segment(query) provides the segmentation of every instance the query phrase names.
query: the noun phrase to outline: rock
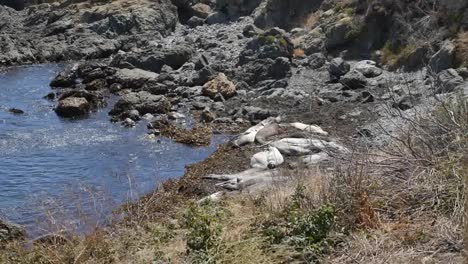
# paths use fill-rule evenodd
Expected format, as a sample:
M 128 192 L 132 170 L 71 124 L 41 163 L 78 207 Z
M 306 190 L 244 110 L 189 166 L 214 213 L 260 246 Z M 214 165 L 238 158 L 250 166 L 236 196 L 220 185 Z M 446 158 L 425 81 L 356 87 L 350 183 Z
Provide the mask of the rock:
M 78 76 L 76 70 L 77 70 L 76 65 L 74 67 L 68 68 L 63 71 L 62 71 L 51 81 L 50 86 L 52 87 L 59 88 L 70 87 L 74 86 L 76 80 Z
M 68 97 L 64 99 L 59 101 L 57 106 L 55 109 L 55 111 L 59 116 L 69 118 L 74 117 L 78 117 L 83 116 L 89 113 L 91 107 L 87 99 L 82 97 Z
M 261 2 L 261 0 L 251 0 L 247 1 L 243 0 L 217 0 L 216 2 L 216 6 L 218 10 L 224 10 L 228 16 L 232 17 L 236 17 L 240 16 L 249 15 L 253 12 L 254 9 L 258 7 Z
M 26 236 L 26 234 L 24 230 L 21 226 L 17 225 L 11 223 L 6 221 L 0 220 L 0 245 L 6 242 L 9 242 L 13 240 L 22 239 Z
M 140 52 L 136 52 L 122 53 L 115 56 L 110 63 L 111 66 L 121 68 L 133 68 L 135 67 L 139 69 L 156 73 L 160 73 L 164 65 L 169 66 L 174 69 L 178 69 L 181 67 L 191 59 L 194 51 L 186 45 L 174 45 L 169 48 L 148 48 Z
M 334 58 L 330 63 L 329 69 L 328 70 L 330 75 L 330 79 L 333 81 L 337 81 L 339 80 L 341 76 L 343 76 L 350 71 L 350 67 L 349 63 L 348 63 L 341 58 Z
M 23 0 L 0 0 L 0 5 L 4 5 L 12 8 L 18 11 L 23 10 L 25 7 L 25 1 Z
M 9 112 L 13 114 L 19 115 L 21 114 L 23 114 L 26 113 L 22 110 L 17 108 L 9 108 L 8 111 Z
M 209 123 L 213 122 L 216 118 L 216 114 L 212 112 L 208 109 L 204 109 L 201 115 L 201 121 L 205 123 Z
M 345 17 L 338 21 L 327 29 L 325 33 L 326 39 L 325 43 L 327 50 L 332 50 L 338 47 L 347 43 L 352 39 L 352 35 L 354 23 L 350 17 Z
M 194 16 L 187 20 L 187 25 L 191 28 L 195 28 L 199 26 L 201 26 L 205 23 L 205 19 L 195 16 Z
M 261 107 L 246 106 L 241 109 L 241 114 L 247 119 L 252 122 L 253 120 L 253 122 L 266 119 L 273 116 L 275 116 L 278 114 L 274 111 L 272 111 L 267 109 L 259 108 Z
M 251 159 L 251 168 L 268 169 L 273 169 L 280 165 L 284 163 L 284 159 L 279 150 L 274 147 L 269 147 L 267 151 L 260 152 L 255 154 Z
M 202 89 L 203 94 L 210 97 L 211 98 L 215 98 L 217 94 L 221 94 L 223 97 L 227 99 L 233 97 L 236 93 L 236 88 L 234 84 L 234 83 L 229 80 L 228 79 L 224 73 L 219 73 L 214 79 L 208 82 L 203 86 L 203 91 Z
M 458 74 L 456 70 L 452 69 L 448 69 L 440 72 L 437 76 L 436 85 L 437 85 L 436 90 L 437 93 L 449 93 L 454 91 L 457 86 L 461 85 L 464 81 L 462 77 Z
M 126 118 L 122 123 L 123 126 L 128 127 L 134 127 L 136 126 L 136 122 L 130 118 Z
M 468 77 L 468 68 L 464 67 L 460 68 L 459 68 L 456 70 L 457 72 L 462 78 L 467 79 Z
M 303 49 L 306 54 L 320 53 L 324 53 L 326 49 L 325 48 L 325 41 L 323 33 L 319 30 L 312 30 L 307 34 L 299 38 L 300 43 L 299 47 Z
M 211 14 L 206 18 L 205 22 L 210 25 L 216 24 L 220 24 L 225 23 L 228 21 L 228 18 L 224 13 L 220 12 L 216 12 Z
M 243 30 L 243 35 L 246 37 L 254 37 L 264 33 L 265 32 L 254 25 L 250 24 L 246 26 L 245 26 Z
M 167 114 L 168 118 L 172 120 L 184 119 L 185 117 L 186 116 L 182 114 L 177 112 L 171 112 Z
M 365 60 L 358 62 L 354 67 L 354 69 L 362 73 L 365 77 L 370 78 L 376 77 L 381 75 L 383 73 L 382 69 L 376 66 L 376 62 L 369 60 Z
M 314 53 L 308 57 L 308 62 L 309 66 L 313 69 L 318 69 L 325 65 L 326 61 L 326 57 L 321 53 Z
M 109 78 L 109 82 L 113 84 L 117 83 L 126 88 L 130 88 L 134 89 L 142 87 L 148 80 L 156 79 L 159 76 L 156 73 L 139 69 L 119 69 L 113 76 Z M 113 88 L 118 88 L 117 86 Z
M 113 108 L 109 114 L 112 115 L 117 116 L 127 111 L 135 109 L 139 111 L 139 114 L 144 115 L 148 113 L 153 114 L 163 114 L 168 112 L 171 108 L 171 104 L 165 96 L 159 95 L 153 95 L 145 91 L 141 91 L 139 92 L 133 92 L 126 94 L 115 104 Z
M 405 96 L 404 96 L 392 105 L 394 106 L 392 107 L 398 108 L 401 110 L 405 111 L 410 109 L 414 107 L 420 100 L 418 97 L 411 95 L 407 95 Z
M 273 79 L 278 80 L 283 79 L 291 75 L 291 64 L 288 58 L 283 57 L 279 57 L 274 60 L 270 59 L 260 59 L 249 62 L 245 64 L 238 68 L 236 75 L 236 79 L 244 81 L 249 85 L 253 85 L 265 80 L 269 80 Z
M 56 94 L 52 92 L 50 93 L 49 93 L 43 97 L 44 99 L 49 100 L 50 100 L 50 101 L 55 99 L 56 95 Z
M 205 19 L 212 13 L 212 10 L 210 6 L 206 4 L 202 3 L 198 3 L 190 7 L 190 9 L 191 13 L 195 16 Z
M 346 89 L 350 89 L 352 90 L 364 88 L 367 84 L 367 81 L 365 76 L 360 72 L 356 70 L 352 70 L 340 78 L 340 83 L 343 84 Z
M 438 73 L 444 70 L 451 68 L 453 68 L 454 64 L 455 49 L 455 45 L 449 40 L 446 40 L 442 45 L 442 46 L 439 51 L 432 56 L 429 61 L 429 66 L 433 72 Z

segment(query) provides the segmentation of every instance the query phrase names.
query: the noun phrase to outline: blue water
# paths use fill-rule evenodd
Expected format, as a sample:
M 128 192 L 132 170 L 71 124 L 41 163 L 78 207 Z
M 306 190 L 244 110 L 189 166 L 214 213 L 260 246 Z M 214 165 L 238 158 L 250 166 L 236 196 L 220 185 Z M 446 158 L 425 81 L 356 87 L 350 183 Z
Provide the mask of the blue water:
M 63 224 L 64 229 L 73 227 L 65 225 L 96 225 L 110 214 L 111 210 L 123 202 L 133 199 L 154 189 L 156 184 L 166 179 L 183 175 L 185 165 L 202 160 L 214 151 L 217 143 L 222 142 L 222 136 L 216 137 L 210 147 L 202 148 L 192 148 L 163 139 L 159 142 L 146 139 L 146 124 L 142 121 L 136 128 L 128 129 L 109 122 L 108 108 L 92 114 L 87 119 L 77 120 L 68 120 L 57 117 L 53 110 L 54 103 L 41 98 L 51 91 L 48 85 L 50 81 L 61 68 L 61 65 L 41 65 L 10 69 L 5 72 L 0 72 L 0 217 L 26 226 L 28 230 L 37 233 L 55 231 L 49 230 Z M 12 107 L 25 110 L 25 115 L 14 115 L 5 110 Z

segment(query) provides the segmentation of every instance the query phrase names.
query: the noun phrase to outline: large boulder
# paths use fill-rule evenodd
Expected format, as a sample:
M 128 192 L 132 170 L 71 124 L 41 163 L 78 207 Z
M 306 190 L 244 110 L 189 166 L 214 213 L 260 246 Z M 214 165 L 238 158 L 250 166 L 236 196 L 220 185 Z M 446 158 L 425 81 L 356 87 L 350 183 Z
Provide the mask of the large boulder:
M 214 98 L 219 94 L 221 94 L 225 99 L 232 97 L 236 94 L 236 87 L 234 83 L 229 80 L 228 79 L 224 73 L 219 73 L 214 79 L 208 82 L 203 86 L 203 91 L 202 89 L 203 94 L 212 98 Z
M 55 109 L 55 111 L 59 116 L 68 118 L 84 116 L 84 115 L 88 114 L 91 108 L 90 104 L 86 98 L 80 97 L 68 97 L 59 101 L 57 106 Z
M 118 116 L 125 112 L 132 110 L 138 110 L 140 115 L 144 115 L 148 113 L 153 114 L 163 114 L 169 112 L 171 105 L 169 101 L 165 96 L 161 95 L 154 95 L 148 92 L 144 91 L 138 92 L 132 92 L 125 95 L 115 104 L 113 108 L 109 114 L 114 116 Z
M 3 243 L 18 239 L 20 239 L 24 238 L 26 234 L 25 233 L 24 229 L 19 226 L 6 221 L 0 220 L 0 245 Z

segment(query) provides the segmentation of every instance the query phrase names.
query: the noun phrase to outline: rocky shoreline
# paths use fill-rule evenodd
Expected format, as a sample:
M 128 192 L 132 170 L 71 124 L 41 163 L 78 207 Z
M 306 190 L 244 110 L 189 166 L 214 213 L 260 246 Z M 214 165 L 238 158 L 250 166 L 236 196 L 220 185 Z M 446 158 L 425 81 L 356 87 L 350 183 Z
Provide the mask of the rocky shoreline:
M 254 189 L 275 180 L 284 180 L 279 169 L 292 169 L 321 165 L 350 154 L 358 147 L 383 145 L 399 124 L 389 121 L 395 116 L 410 116 L 422 105 L 429 106 L 440 97 L 445 97 L 467 88 L 468 69 L 456 66 L 453 43 L 440 41 L 437 52 L 423 56 L 413 53 L 392 66 L 413 68 L 412 72 L 395 71 L 381 60 L 382 54 L 375 49 L 382 36 L 370 36 L 371 29 L 383 19 L 389 19 L 390 15 L 374 13 L 354 17 L 338 12 L 332 1 L 325 1 L 321 4 L 302 7 L 304 12 L 315 11 L 324 23 L 310 29 L 300 28 L 300 4 L 283 5 L 277 1 L 252 1 L 247 5 L 240 5 L 235 1 L 168 1 L 121 0 L 110 2 L 71 2 L 33 5 L 20 12 L 0 5 L 0 46 L 0 67 L 49 62 L 74 61 L 50 83 L 54 91 L 45 97 L 56 102 L 55 113 L 64 118 L 82 117 L 106 105 L 111 94 L 120 97 L 109 113 L 110 120 L 130 128 L 138 122 L 148 122 L 148 133 L 153 136 L 170 136 L 189 144 L 204 145 L 213 131 L 229 133 L 243 132 L 206 161 L 189 167 L 185 176 L 169 189 L 183 197 L 200 198 L 221 192 Z M 205 128 L 196 131 L 174 126 L 187 111 Z M 299 13 L 295 16 L 286 16 L 284 9 L 293 9 Z M 362 23 L 358 33 L 353 23 Z

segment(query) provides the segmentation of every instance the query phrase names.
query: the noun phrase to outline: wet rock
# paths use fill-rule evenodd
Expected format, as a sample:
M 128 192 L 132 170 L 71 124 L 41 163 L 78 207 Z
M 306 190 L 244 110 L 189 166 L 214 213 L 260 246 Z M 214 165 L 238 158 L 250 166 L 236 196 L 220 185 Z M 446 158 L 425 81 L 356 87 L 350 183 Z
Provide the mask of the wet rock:
M 340 83 L 343 84 L 344 88 L 353 90 L 358 89 L 364 88 L 367 84 L 367 81 L 365 76 L 360 72 L 356 70 L 352 70 L 340 78 Z
M 449 93 L 454 91 L 457 86 L 461 85 L 464 81 L 462 77 L 458 74 L 456 70 L 452 69 L 448 69 L 440 72 L 437 76 L 436 85 L 437 85 L 436 92 L 439 93 Z
M 52 93 L 49 93 L 43 97 L 44 99 L 49 100 L 54 100 L 56 96 L 55 93 L 51 92 Z
M 342 76 L 349 72 L 351 67 L 350 67 L 349 63 L 348 63 L 341 58 L 334 58 L 330 63 L 329 69 L 328 70 L 330 75 L 330 79 L 333 81 L 338 81 L 340 78 Z
M 431 57 L 429 62 L 429 66 L 433 72 L 438 73 L 443 70 L 453 68 L 454 64 L 455 52 L 455 46 L 451 41 L 447 40 L 442 45 L 441 49 Z
M 362 73 L 365 77 L 370 78 L 376 77 L 381 75 L 383 73 L 382 69 L 376 66 L 376 62 L 369 60 L 365 60 L 358 62 L 354 67 L 354 69 Z
M 88 114 L 91 109 L 91 107 L 89 103 L 86 99 L 87 98 L 79 97 L 68 97 L 59 101 L 57 106 L 55 109 L 55 111 L 59 116 L 68 118 L 75 117 L 79 117 Z
M 68 68 L 61 72 L 51 81 L 50 85 L 51 87 L 60 88 L 70 87 L 74 86 L 76 80 L 78 76 L 77 75 L 76 68 L 74 67 L 72 68 Z
M 203 90 L 202 91 L 204 95 L 208 96 L 213 99 L 217 96 L 216 95 L 220 94 L 225 98 L 227 99 L 233 97 L 236 93 L 236 88 L 234 84 L 234 83 L 227 79 L 226 75 L 223 73 L 219 73 L 214 79 L 208 82 L 203 86 Z
M 26 234 L 23 228 L 18 225 L 2 220 L 0 220 L 0 245 L 2 244 L 13 240 L 22 239 L 24 238 Z
M 165 96 L 159 95 L 153 95 L 145 91 L 138 92 L 133 92 L 126 94 L 116 103 L 112 109 L 109 114 L 115 116 L 117 116 L 127 111 L 132 110 L 138 110 L 139 114 L 144 115 L 148 113 L 153 114 L 162 114 L 166 113 L 170 110 L 171 106 L 170 102 Z
M 130 118 L 126 118 L 122 123 L 123 126 L 128 127 L 134 127 L 136 126 L 136 122 Z
M 26 113 L 22 110 L 17 108 L 9 108 L 8 111 L 9 112 L 13 114 L 20 115 Z

